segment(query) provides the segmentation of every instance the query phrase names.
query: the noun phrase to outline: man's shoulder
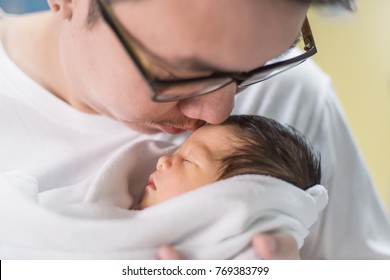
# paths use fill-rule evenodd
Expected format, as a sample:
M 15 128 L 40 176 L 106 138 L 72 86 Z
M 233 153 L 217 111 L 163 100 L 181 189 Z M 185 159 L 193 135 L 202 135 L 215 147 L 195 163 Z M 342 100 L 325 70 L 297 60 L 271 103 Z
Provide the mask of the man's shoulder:
M 332 82 L 329 76 L 318 67 L 312 60 L 308 60 L 300 65 L 279 75 L 268 80 L 248 88 L 244 93 L 237 95 L 235 110 L 241 113 L 254 110 L 259 114 L 263 114 L 267 115 L 271 111 L 276 111 L 280 112 L 285 105 L 290 111 L 294 108 L 301 111 L 308 107 L 313 106 L 327 98 L 328 93 L 332 87 Z
M 323 118 L 327 113 L 330 107 L 334 108 L 338 108 L 335 104 L 335 97 L 332 82 L 329 76 L 325 73 L 312 61 L 308 60 L 299 66 L 266 81 L 253 86 L 237 96 L 233 113 L 236 114 L 253 114 L 266 116 L 274 119 L 282 123 L 290 124 L 302 132 L 309 134 L 320 126 Z

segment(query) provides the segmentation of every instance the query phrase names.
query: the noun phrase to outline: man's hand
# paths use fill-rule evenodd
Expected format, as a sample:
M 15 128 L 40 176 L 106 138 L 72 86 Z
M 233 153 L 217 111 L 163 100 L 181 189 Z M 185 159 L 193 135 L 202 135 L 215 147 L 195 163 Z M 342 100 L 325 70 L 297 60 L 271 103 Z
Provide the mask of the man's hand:
M 174 249 L 170 246 L 161 246 L 157 251 L 157 259 L 164 260 L 179 260 L 183 259 L 181 255 Z
M 295 239 L 291 235 L 284 233 L 276 232 L 278 233 L 263 233 L 255 235 L 252 240 L 252 244 L 257 254 L 260 259 L 269 260 L 284 260 L 293 259 L 297 260 L 300 259 L 299 253 Z M 169 246 L 163 246 L 158 249 L 157 254 L 157 258 L 161 260 L 178 260 L 183 259 L 180 255 L 176 250 Z
M 299 252 L 295 239 L 290 235 L 285 233 L 279 232 L 274 233 L 263 233 L 255 235 L 252 240 L 252 244 L 257 254 L 260 259 L 269 260 L 296 260 L 300 259 Z

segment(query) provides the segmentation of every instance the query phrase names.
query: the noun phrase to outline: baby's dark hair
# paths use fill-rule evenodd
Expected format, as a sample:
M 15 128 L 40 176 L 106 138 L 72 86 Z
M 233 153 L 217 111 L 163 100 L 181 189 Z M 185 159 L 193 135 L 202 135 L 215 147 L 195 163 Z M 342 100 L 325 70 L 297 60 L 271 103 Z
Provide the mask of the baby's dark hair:
M 321 162 L 320 155 L 303 135 L 291 126 L 282 124 L 272 119 L 260 116 L 250 115 L 233 115 L 220 125 L 231 127 L 235 136 L 234 151 L 231 155 L 221 159 L 222 165 L 220 179 L 228 178 L 236 175 L 249 174 L 255 174 L 266 175 L 278 178 L 288 182 L 304 190 L 315 185 L 320 183 L 321 177 Z

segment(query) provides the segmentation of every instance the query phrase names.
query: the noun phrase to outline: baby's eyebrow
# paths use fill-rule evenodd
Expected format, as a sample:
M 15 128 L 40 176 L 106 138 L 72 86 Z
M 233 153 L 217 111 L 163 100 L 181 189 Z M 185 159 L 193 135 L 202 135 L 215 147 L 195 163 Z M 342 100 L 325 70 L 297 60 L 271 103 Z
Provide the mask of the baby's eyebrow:
M 184 157 L 187 157 L 188 155 L 191 151 L 191 149 L 183 149 L 183 145 L 182 145 L 176 149 L 171 155 L 174 155 L 179 154 Z
M 200 145 L 199 147 L 198 145 L 196 152 L 202 157 L 208 161 L 218 161 L 219 159 L 219 157 L 215 155 L 215 151 L 211 150 L 207 145 Z

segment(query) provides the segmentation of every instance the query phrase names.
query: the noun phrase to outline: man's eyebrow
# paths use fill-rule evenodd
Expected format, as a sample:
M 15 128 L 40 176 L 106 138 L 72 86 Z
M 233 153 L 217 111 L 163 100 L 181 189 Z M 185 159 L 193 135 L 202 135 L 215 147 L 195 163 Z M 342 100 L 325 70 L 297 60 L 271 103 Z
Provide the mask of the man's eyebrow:
M 174 60 L 170 62 L 167 62 L 169 65 L 175 68 L 180 69 L 180 68 L 199 72 L 207 72 L 205 71 L 214 72 L 227 72 L 222 69 L 216 66 L 209 62 L 203 60 L 197 57 L 190 57 L 192 58 Z
M 207 61 L 201 59 L 197 57 L 193 57 L 185 59 L 177 59 L 169 62 L 166 58 L 163 58 L 151 50 L 140 41 L 127 31 L 125 31 L 126 35 L 131 39 L 132 43 L 128 42 L 128 43 L 133 44 L 143 52 L 144 52 L 150 57 L 154 60 L 161 64 L 173 69 L 183 69 L 191 71 L 206 72 L 210 72 L 214 73 L 216 72 L 227 73 L 231 73 L 234 71 L 227 71 L 218 67 Z M 288 49 L 288 50 L 279 56 L 271 60 L 271 61 L 280 59 L 292 50 L 302 40 L 302 36 L 300 32 L 292 44 Z M 261 68 L 261 65 L 257 66 Z
M 178 59 L 170 61 L 160 56 L 146 46 L 139 40 L 127 31 L 125 31 L 126 37 L 130 37 L 131 41 L 130 45 L 133 45 L 144 53 L 151 58 L 161 64 L 169 67 L 173 69 L 179 69 L 185 67 L 186 70 L 189 70 L 203 72 L 228 72 L 213 64 L 198 57 L 191 57 L 183 59 Z
M 209 62 L 201 59 L 197 57 L 191 57 L 183 59 L 176 59 L 170 61 L 158 55 L 143 44 L 136 40 L 135 39 L 135 44 L 144 52 L 150 57 L 154 60 L 161 64 L 173 69 L 183 69 L 192 71 L 203 72 L 225 72 L 224 70 Z
M 185 67 L 185 69 L 196 71 L 202 71 L 223 72 L 230 72 L 232 71 L 227 71 L 223 69 L 221 69 L 214 65 L 208 62 L 196 57 L 186 60 L 181 60 L 173 61 L 170 63 L 168 62 L 164 62 L 166 63 L 173 67 L 179 68 L 181 67 Z M 295 48 L 302 39 L 302 37 L 301 32 L 295 39 L 291 46 L 289 47 L 287 51 L 276 58 L 275 59 L 281 58 L 285 55 L 290 51 Z M 156 55 L 156 59 L 162 60 L 163 63 L 163 61 L 161 58 Z M 257 66 L 261 68 L 262 65 Z M 150 52 L 150 50 L 147 51 Z

